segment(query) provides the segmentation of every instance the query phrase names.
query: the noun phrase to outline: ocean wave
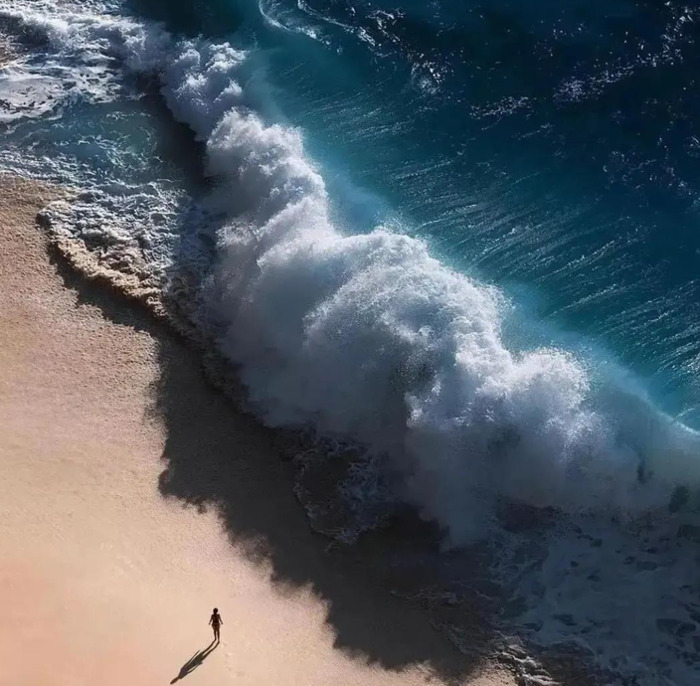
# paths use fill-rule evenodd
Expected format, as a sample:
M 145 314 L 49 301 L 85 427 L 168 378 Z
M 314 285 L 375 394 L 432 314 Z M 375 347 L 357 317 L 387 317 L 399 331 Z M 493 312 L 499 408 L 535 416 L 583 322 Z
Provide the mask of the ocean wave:
M 267 125 L 249 107 L 236 75 L 245 56 L 228 46 L 205 43 L 181 46 L 179 56 L 163 73 L 164 92 L 173 113 L 207 143 L 208 173 L 219 182 L 212 202 L 232 219 L 219 231 L 218 263 L 207 287 L 207 309 L 201 320 L 218 332 L 220 349 L 239 366 L 252 400 L 266 423 L 277 426 L 312 426 L 323 435 L 355 440 L 405 475 L 405 497 L 443 525 L 458 544 L 482 534 L 494 500 L 503 496 L 520 502 L 572 511 L 607 511 L 631 515 L 666 506 L 676 485 L 697 483 L 697 435 L 662 416 L 634 386 L 560 349 L 519 350 L 507 347 L 500 329 L 513 309 L 501 292 L 442 266 L 421 241 L 380 227 L 368 234 L 345 235 L 332 225 L 324 181 L 303 150 L 301 134 L 288 126 Z

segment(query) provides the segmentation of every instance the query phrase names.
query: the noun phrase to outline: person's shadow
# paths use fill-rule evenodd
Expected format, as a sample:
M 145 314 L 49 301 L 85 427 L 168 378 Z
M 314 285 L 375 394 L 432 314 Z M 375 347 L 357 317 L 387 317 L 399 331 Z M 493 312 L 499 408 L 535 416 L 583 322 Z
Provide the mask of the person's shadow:
M 219 642 L 215 638 L 210 645 L 194 654 L 181 668 L 179 673 L 169 684 L 173 684 L 179 680 L 182 679 L 200 666 L 209 654 L 214 651 L 219 644 Z

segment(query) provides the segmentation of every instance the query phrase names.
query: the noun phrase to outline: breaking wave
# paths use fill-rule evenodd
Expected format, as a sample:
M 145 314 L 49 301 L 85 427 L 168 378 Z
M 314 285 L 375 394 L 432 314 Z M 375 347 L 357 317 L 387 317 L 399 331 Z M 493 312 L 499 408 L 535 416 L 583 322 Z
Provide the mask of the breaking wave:
M 216 259 L 205 288 L 205 305 L 197 321 L 215 331 L 220 350 L 237 365 L 259 415 L 271 426 L 311 426 L 321 435 L 356 441 L 404 476 L 404 497 L 444 526 L 456 544 L 481 536 L 494 500 L 501 497 L 536 506 L 553 506 L 569 512 L 596 511 L 633 515 L 666 506 L 676 486 L 698 483 L 698 435 L 661 414 L 631 381 L 561 348 L 522 349 L 503 334 L 504 323 L 518 313 L 501 291 L 441 265 L 423 241 L 380 226 L 366 234 L 349 235 L 333 225 L 324 180 L 305 153 L 299 130 L 266 121 L 253 108 L 239 77 L 247 55 L 226 43 L 176 40 L 159 26 L 107 14 L 65 13 L 56 17 L 5 8 L 4 14 L 43 34 L 59 62 L 83 65 L 94 77 L 74 80 L 67 93 L 53 98 L 56 87 L 40 85 L 55 112 L 67 97 L 115 98 L 123 87 L 115 61 L 126 71 L 159 77 L 169 110 L 206 145 L 206 172 L 217 184 L 207 202 L 209 211 L 227 216 L 218 230 Z M 67 77 L 49 68 L 52 80 L 62 81 Z M 11 114 L 22 117 L 22 103 Z

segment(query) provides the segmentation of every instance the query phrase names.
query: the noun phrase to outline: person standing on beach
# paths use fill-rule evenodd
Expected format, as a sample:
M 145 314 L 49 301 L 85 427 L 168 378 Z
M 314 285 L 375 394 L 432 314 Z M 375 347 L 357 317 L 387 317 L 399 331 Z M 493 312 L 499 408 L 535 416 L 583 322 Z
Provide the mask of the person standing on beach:
M 220 627 L 223 623 L 221 617 L 218 613 L 218 609 L 214 607 L 209 623 L 212 626 L 214 634 L 214 640 L 218 643 L 220 640 Z

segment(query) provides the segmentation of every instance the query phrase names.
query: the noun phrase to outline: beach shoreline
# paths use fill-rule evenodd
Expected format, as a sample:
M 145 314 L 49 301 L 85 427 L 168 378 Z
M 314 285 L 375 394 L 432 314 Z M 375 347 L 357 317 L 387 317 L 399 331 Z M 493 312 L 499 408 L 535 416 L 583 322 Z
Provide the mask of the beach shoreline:
M 0 454 L 0 595 L 6 614 L 0 630 L 0 659 L 4 665 L 0 686 L 55 686 L 98 679 L 102 683 L 150 684 L 177 679 L 190 657 L 209 643 L 208 615 L 215 604 L 223 615 L 222 644 L 186 677 L 199 684 L 235 683 L 408 685 L 437 681 L 499 686 L 515 683 L 510 675 L 486 661 L 459 654 L 432 626 L 429 613 L 375 585 L 352 554 L 326 554 L 327 541 L 311 531 L 292 492 L 288 465 L 281 461 L 268 431 L 238 411 L 205 381 L 196 355 L 145 312 L 75 274 L 55 252 L 47 251 L 47 239 L 36 225 L 36 214 L 58 193 L 55 189 L 5 175 L 0 178 L 0 280 L 0 430 L 5 439 Z

